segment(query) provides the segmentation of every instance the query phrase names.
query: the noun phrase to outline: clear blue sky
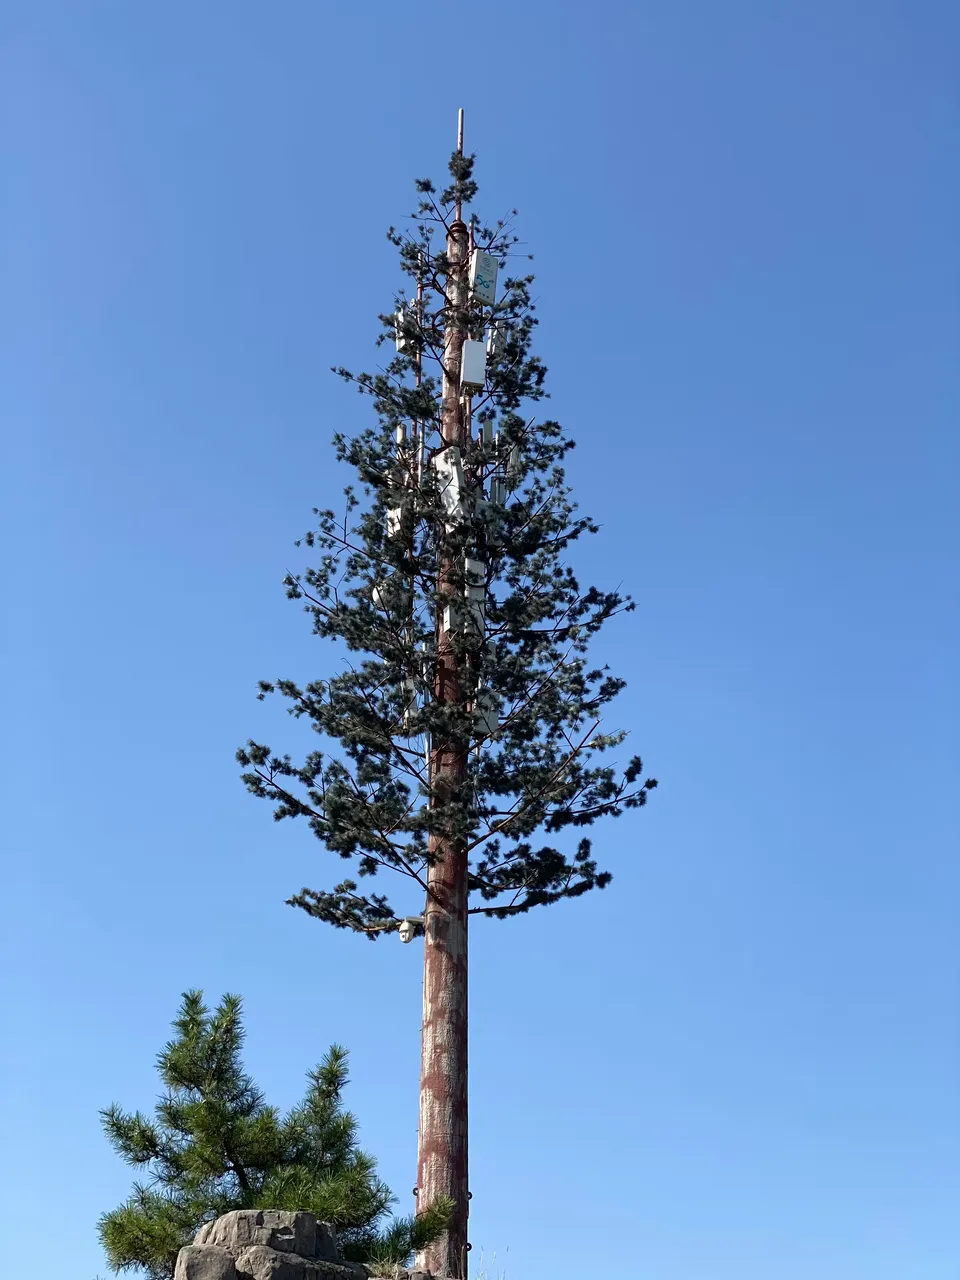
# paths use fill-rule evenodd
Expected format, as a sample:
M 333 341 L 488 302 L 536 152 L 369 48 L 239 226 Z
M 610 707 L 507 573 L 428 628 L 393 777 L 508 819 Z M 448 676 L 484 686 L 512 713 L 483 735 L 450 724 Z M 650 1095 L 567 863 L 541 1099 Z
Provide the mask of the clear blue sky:
M 486 210 L 517 207 L 539 271 L 540 351 L 551 370 L 552 408 L 579 441 L 571 476 L 604 530 L 576 559 L 585 576 L 633 589 L 641 605 L 599 648 L 631 682 L 616 715 L 663 784 L 649 808 L 596 832 L 615 882 L 604 895 L 473 933 L 473 1242 L 516 1280 L 573 1280 L 616 1273 L 646 1280 L 956 1280 L 960 1244 L 960 1077 L 958 1055 L 958 375 L 957 7 L 928 0 L 399 4 L 8 0 L 2 11 L 2 321 L 5 907 L 0 1198 L 8 1224 L 32 1225 L 31 1280 L 104 1273 L 93 1223 L 126 1195 L 131 1179 L 99 1134 L 98 1107 L 152 1105 L 155 1056 L 185 987 L 246 996 L 250 1065 L 273 1101 L 293 1103 L 307 1069 L 335 1039 L 352 1050 L 350 1101 L 406 1212 L 414 1202 L 420 949 L 354 940 L 290 910 L 284 897 L 339 873 L 303 828 L 280 825 L 241 789 L 232 752 L 250 734 L 281 744 L 287 721 L 253 698 L 258 677 L 321 675 L 331 660 L 279 586 L 311 511 L 338 493 L 328 438 L 361 422 L 363 407 L 327 370 L 373 363 L 376 322 L 399 281 L 383 231 L 409 208 L 413 177 L 442 171 L 463 104 Z M 448 31 L 462 66 L 461 87 L 448 83 Z

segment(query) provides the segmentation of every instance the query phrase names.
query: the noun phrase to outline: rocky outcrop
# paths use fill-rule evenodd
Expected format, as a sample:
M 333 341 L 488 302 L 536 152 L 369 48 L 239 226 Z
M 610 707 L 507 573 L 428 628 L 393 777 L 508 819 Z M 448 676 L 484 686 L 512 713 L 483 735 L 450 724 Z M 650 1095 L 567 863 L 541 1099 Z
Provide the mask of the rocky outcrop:
M 180 1249 L 174 1280 L 368 1280 L 371 1271 L 361 1264 L 347 1263 L 338 1258 L 335 1230 L 308 1213 L 273 1210 L 241 1210 L 226 1214 L 201 1228 L 192 1245 Z M 426 1273 L 397 1270 L 398 1280 L 431 1280 Z
M 195 1237 L 194 1247 L 214 1246 L 225 1249 L 236 1258 L 249 1247 L 264 1246 L 279 1252 L 291 1253 L 305 1259 L 336 1262 L 338 1257 L 335 1231 L 328 1225 L 320 1222 L 310 1213 L 263 1210 L 257 1211 L 246 1210 L 230 1212 L 205 1225 Z

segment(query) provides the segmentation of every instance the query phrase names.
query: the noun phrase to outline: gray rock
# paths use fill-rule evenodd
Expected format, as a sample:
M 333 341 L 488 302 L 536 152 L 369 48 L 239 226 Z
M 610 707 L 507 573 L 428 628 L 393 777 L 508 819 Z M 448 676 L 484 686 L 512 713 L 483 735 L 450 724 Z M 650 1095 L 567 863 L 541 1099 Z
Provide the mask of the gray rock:
M 286 1251 L 281 1252 L 264 1245 L 253 1245 L 242 1252 L 236 1261 L 237 1273 L 241 1280 L 308 1280 L 306 1269 L 308 1260 Z
M 238 1280 L 233 1258 L 227 1250 L 213 1245 L 199 1246 L 194 1245 L 182 1248 L 178 1255 L 175 1272 L 175 1280 Z
M 320 1259 L 306 1259 L 287 1251 L 279 1251 L 263 1245 L 253 1245 L 241 1253 L 236 1262 L 236 1269 L 239 1280 L 357 1280 L 358 1271 L 354 1266 Z
M 235 1256 L 245 1248 L 254 1242 L 254 1234 L 259 1224 L 260 1212 L 252 1210 L 231 1211 L 204 1225 L 195 1237 L 194 1244 L 198 1246 L 214 1244 L 227 1249 Z
M 338 1259 L 338 1250 L 336 1232 L 333 1226 L 328 1223 L 318 1221 L 314 1218 L 316 1235 L 314 1256 L 318 1259 L 333 1261 Z M 363 1272 L 364 1278 L 367 1273 Z
M 310 1213 L 273 1210 L 240 1210 L 228 1213 L 204 1225 L 197 1234 L 194 1244 L 180 1250 L 174 1280 L 368 1280 L 371 1271 L 362 1264 L 338 1260 L 335 1230 L 328 1224 L 321 1223 Z M 408 1272 L 398 1268 L 397 1275 L 402 1280 L 433 1280 L 428 1273 L 418 1271 Z
M 263 1245 L 280 1252 L 292 1253 L 304 1258 L 319 1258 L 332 1261 L 336 1260 L 337 1252 L 335 1232 L 328 1224 L 319 1224 L 312 1213 L 272 1210 L 240 1210 L 228 1213 L 202 1227 L 195 1240 L 196 1245 L 214 1244 L 226 1249 L 235 1257 L 252 1246 Z

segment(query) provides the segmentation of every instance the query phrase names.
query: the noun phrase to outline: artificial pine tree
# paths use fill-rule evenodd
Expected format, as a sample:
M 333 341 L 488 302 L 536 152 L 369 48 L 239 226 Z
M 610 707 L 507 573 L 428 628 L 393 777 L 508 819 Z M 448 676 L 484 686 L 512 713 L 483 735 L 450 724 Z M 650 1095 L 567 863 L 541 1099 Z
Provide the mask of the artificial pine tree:
M 185 993 L 173 1038 L 158 1055 L 158 1070 L 166 1089 L 151 1121 L 139 1112 L 124 1113 L 116 1104 L 101 1112 L 105 1131 L 120 1156 L 147 1176 L 124 1205 L 100 1218 L 99 1234 L 112 1269 L 140 1268 L 152 1280 L 171 1278 L 179 1249 L 190 1242 L 204 1222 L 240 1207 L 305 1210 L 336 1227 L 344 1258 L 402 1264 L 412 1251 L 438 1236 L 447 1223 L 449 1205 L 429 1219 L 402 1219 L 378 1229 L 394 1197 L 376 1174 L 375 1161 L 357 1146 L 357 1120 L 340 1105 L 347 1078 L 347 1051 L 334 1044 L 320 1065 L 308 1073 L 308 1087 L 303 1101 L 286 1115 L 268 1105 L 240 1061 L 243 1033 L 240 997 L 227 995 L 212 1014 L 203 1006 L 201 992 Z
M 619 768 L 598 758 L 621 746 L 626 734 L 601 728 L 601 713 L 625 685 L 622 679 L 588 662 L 588 643 L 612 617 L 635 607 L 621 592 L 581 586 L 567 560 L 574 543 L 599 527 L 576 510 L 563 468 L 572 443 L 556 421 L 529 416 L 528 406 L 544 399 L 545 366 L 530 350 L 536 321 L 529 274 L 510 274 L 496 298 L 490 267 L 507 268 L 518 242 L 509 216 L 488 224 L 460 212 L 476 195 L 473 160 L 459 146 L 449 164 L 451 181 L 442 192 L 423 179 L 409 229 L 388 232 L 410 285 L 380 321 L 397 351 L 377 373 L 336 372 L 372 400 L 375 422 L 352 438 L 334 435 L 335 456 L 355 469 L 360 485 L 347 488 L 343 511 L 315 510 L 317 525 L 302 541 L 317 557 L 312 567 L 286 581 L 288 596 L 303 602 L 316 634 L 348 651 L 339 673 L 311 681 L 260 682 L 260 698 L 278 692 L 318 735 L 317 748 L 298 760 L 253 740 L 237 753 L 249 791 L 273 803 L 275 819 L 303 817 L 325 848 L 354 865 L 356 874 L 329 888 L 305 888 L 288 901 L 322 921 L 376 939 L 409 914 L 426 937 L 418 1206 L 422 1209 L 447 1194 L 457 1203 L 447 1244 L 420 1259 L 443 1274 L 464 1275 L 466 1239 L 466 916 L 511 917 L 609 884 L 581 831 L 597 820 L 643 805 L 656 780 L 644 780 L 638 755 Z M 359 884 L 384 870 L 396 873 L 414 896 L 403 906 Z M 471 371 L 483 344 L 487 365 L 481 377 Z

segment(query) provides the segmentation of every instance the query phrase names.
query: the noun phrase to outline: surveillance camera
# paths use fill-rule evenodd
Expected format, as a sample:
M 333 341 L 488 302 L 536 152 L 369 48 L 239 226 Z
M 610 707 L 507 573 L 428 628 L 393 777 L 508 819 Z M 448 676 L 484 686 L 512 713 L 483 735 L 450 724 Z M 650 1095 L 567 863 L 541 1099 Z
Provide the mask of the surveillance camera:
M 421 922 L 419 918 L 412 918 L 408 917 L 401 921 L 399 927 L 399 935 L 402 942 L 407 943 L 411 942 L 416 935 L 417 931 L 417 927 Z

